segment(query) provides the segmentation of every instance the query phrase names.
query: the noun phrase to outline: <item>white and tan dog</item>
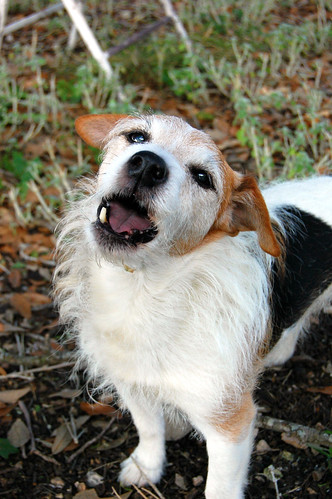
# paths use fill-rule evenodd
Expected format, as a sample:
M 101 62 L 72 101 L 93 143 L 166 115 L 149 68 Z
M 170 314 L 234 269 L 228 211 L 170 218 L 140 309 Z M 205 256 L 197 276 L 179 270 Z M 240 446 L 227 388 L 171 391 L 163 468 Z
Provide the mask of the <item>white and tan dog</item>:
M 165 438 L 185 434 L 191 426 L 206 439 L 209 462 L 205 495 L 209 499 L 242 498 L 252 446 L 255 411 L 252 394 L 263 366 L 285 361 L 292 355 L 300 332 L 306 327 L 309 316 L 320 311 L 331 297 L 332 259 L 332 178 L 327 177 L 278 185 L 264 192 L 271 213 L 254 179 L 234 172 L 225 161 L 219 150 L 206 134 L 191 127 L 179 118 L 163 116 L 90 115 L 79 118 L 76 123 L 77 132 L 88 144 L 104 149 L 104 158 L 97 177 L 84 184 L 85 196 L 71 206 L 61 225 L 58 244 L 59 260 L 55 279 L 56 293 L 62 319 L 77 336 L 80 360 L 100 389 L 116 391 L 123 404 L 131 413 L 139 434 L 139 443 L 135 451 L 122 465 L 120 480 L 125 485 L 160 481 L 165 463 Z

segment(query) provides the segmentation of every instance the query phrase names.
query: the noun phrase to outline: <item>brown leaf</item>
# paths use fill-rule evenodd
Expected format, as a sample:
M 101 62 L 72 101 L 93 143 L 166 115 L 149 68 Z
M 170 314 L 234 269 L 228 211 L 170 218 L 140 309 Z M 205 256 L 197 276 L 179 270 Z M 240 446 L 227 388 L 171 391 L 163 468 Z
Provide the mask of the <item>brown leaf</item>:
M 79 443 L 76 443 L 72 440 L 69 445 L 66 446 L 64 450 L 64 451 L 69 452 L 75 450 L 79 447 Z
M 28 299 L 24 294 L 16 293 L 12 295 L 11 300 L 11 304 L 16 311 L 22 316 L 25 318 L 30 319 L 32 314 L 31 311 L 31 304 Z
M 306 449 L 307 447 L 308 446 L 299 439 L 299 438 L 294 435 L 291 435 L 284 432 L 284 433 L 281 434 L 281 439 L 286 443 L 296 448 L 301 449 Z
M 11 225 L 14 221 L 14 218 L 13 211 L 3 207 L 0 207 L 0 226 L 7 226 Z
M 10 284 L 12 288 L 16 288 L 20 287 L 21 283 L 21 273 L 19 269 L 12 269 L 12 270 L 8 276 L 8 279 Z
M 65 450 L 71 450 L 77 446 L 77 444 L 71 441 L 73 440 L 71 432 L 69 430 L 68 424 L 62 423 L 55 431 L 55 439 L 52 445 L 52 454 L 57 454 Z M 90 416 L 84 416 L 79 417 L 74 421 L 76 430 L 79 430 L 90 418 Z M 72 443 L 74 443 L 74 447 L 72 447 Z
M 55 244 L 55 240 L 53 235 L 51 234 L 41 234 L 40 231 L 37 233 L 32 234 L 26 233 L 23 236 L 23 238 L 24 242 L 31 245 L 35 244 L 37 249 L 40 245 L 41 246 L 48 248 L 53 248 Z
M 13 232 L 9 226 L 0 226 L 0 244 L 3 245 L 8 245 L 17 241 L 17 237 Z
M 12 410 L 15 406 L 13 405 L 0 405 L 0 418 L 5 418 Z
M 50 297 L 46 295 L 40 293 L 34 292 L 26 292 L 25 294 L 24 292 L 24 297 L 30 302 L 32 306 L 38 305 L 42 305 L 50 303 L 52 301 Z
M 262 439 L 257 443 L 256 448 L 256 452 L 260 454 L 264 454 L 273 450 L 265 440 Z
M 187 485 L 186 481 L 184 477 L 178 473 L 176 473 L 175 476 L 175 483 L 179 489 L 180 488 L 182 490 L 187 490 Z
M 72 440 L 72 436 L 68 430 L 68 426 L 64 423 L 63 423 L 56 429 L 55 434 L 55 439 L 52 446 L 52 454 L 56 455 L 57 454 L 61 452 L 70 444 Z
M 20 398 L 21 398 L 25 395 L 31 390 L 30 386 L 25 387 L 21 389 L 9 390 L 0 391 L 0 402 L 2 402 L 6 404 L 16 404 Z
M 305 391 L 316 393 L 320 393 L 328 395 L 332 395 L 332 386 L 327 386 L 323 387 L 313 387 L 307 388 L 307 390 Z
M 48 150 L 48 146 L 47 137 L 45 136 L 41 136 L 39 137 L 32 141 L 32 140 L 27 143 L 25 147 L 25 153 L 30 156 L 35 158 L 36 157 L 41 156 L 44 152 Z M 26 79 L 24 85 L 26 85 L 27 80 Z M 35 80 L 33 85 L 37 84 L 36 83 Z
M 105 404 L 99 403 L 91 404 L 87 402 L 81 402 L 80 405 L 81 410 L 85 412 L 90 415 L 108 415 L 112 414 L 117 411 L 117 409 L 111 406 Z
M 81 391 L 81 390 L 70 389 L 66 388 L 58 392 L 48 395 L 48 397 L 52 398 L 54 397 L 58 397 L 71 399 L 75 398 L 80 395 Z
M 98 497 L 99 497 L 94 489 L 89 489 L 87 490 L 81 491 L 76 494 L 73 497 L 73 499 L 98 499 Z
M 119 438 L 112 440 L 102 440 L 97 446 L 98 451 L 107 451 L 111 449 L 114 449 L 122 445 L 127 440 L 128 436 L 128 432 L 123 432 Z
M 79 416 L 76 420 L 75 418 L 75 424 L 76 430 L 80 429 L 90 418 L 90 416 L 85 415 L 81 415 L 83 416 Z
M 27 427 L 24 422 L 20 419 L 17 419 L 13 424 L 10 429 L 8 433 L 8 439 L 13 446 L 16 447 L 20 447 L 22 446 L 30 440 L 30 436 L 29 431 Z
M 122 499 L 127 499 L 132 495 L 133 491 L 131 490 L 132 491 L 125 492 L 125 493 L 120 495 L 119 498 Z M 109 499 L 107 498 L 102 498 L 105 499 Z

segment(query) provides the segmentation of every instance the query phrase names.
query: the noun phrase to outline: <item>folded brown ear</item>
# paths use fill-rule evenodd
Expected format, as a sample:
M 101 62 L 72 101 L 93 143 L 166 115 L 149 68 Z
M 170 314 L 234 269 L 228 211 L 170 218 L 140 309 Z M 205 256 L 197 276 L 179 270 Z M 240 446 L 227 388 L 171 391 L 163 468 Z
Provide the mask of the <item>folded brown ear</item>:
M 93 114 L 91 115 L 84 115 L 76 119 L 75 123 L 75 127 L 77 132 L 84 141 L 88 144 L 94 147 L 101 149 L 104 147 L 107 136 L 110 131 L 115 125 L 119 120 L 129 117 L 127 115 L 117 114 Z
M 249 176 L 244 176 L 236 175 L 235 180 L 235 186 L 232 195 L 231 201 L 226 211 L 224 221 L 221 226 L 221 229 L 230 235 L 235 236 L 241 231 L 257 231 L 258 241 L 262 249 L 273 256 L 278 257 L 281 251 L 275 235 L 272 228 L 268 211 L 263 197 L 254 178 Z

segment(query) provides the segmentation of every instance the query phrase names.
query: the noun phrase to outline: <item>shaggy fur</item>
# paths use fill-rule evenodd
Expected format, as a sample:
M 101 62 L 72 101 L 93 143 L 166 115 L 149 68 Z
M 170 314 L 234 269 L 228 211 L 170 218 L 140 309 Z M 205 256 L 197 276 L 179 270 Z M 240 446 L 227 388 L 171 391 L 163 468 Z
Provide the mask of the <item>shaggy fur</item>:
M 104 149 L 103 161 L 97 177 L 82 184 L 82 198 L 71 205 L 58 230 L 58 264 L 55 276 L 55 290 L 62 320 L 77 337 L 79 365 L 86 368 L 96 387 L 104 391 L 115 390 L 123 404 L 131 413 L 139 434 L 139 444 L 134 452 L 123 464 L 119 479 L 123 484 L 157 482 L 162 474 L 165 461 L 165 439 L 183 435 L 192 427 L 207 440 L 209 467 L 205 494 L 207 499 L 242 498 L 252 446 L 255 409 L 252 397 L 258 375 L 265 364 L 284 361 L 292 354 L 298 336 L 305 326 L 311 313 L 317 313 L 331 298 L 331 261 L 317 264 L 325 283 L 310 290 L 310 299 L 303 310 L 292 309 L 294 320 L 269 354 L 269 346 L 276 320 L 273 314 L 275 288 L 280 298 L 291 274 L 295 283 L 300 277 L 292 272 L 286 257 L 293 245 L 287 241 L 290 233 L 295 237 L 304 231 L 301 209 L 308 211 L 321 220 L 320 230 L 327 230 L 327 242 L 331 241 L 331 178 L 278 185 L 263 193 L 271 207 L 270 215 L 254 179 L 233 172 L 209 137 L 177 118 L 162 116 L 129 116 L 93 115 L 79 118 L 76 125 L 78 132 L 87 143 Z M 300 209 L 286 222 L 280 207 L 292 204 Z

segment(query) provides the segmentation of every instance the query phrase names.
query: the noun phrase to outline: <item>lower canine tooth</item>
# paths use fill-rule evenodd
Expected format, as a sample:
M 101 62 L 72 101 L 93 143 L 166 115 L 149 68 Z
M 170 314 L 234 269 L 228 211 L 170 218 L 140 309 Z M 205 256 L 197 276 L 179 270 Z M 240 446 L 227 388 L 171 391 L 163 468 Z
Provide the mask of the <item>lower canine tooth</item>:
M 107 212 L 106 207 L 102 207 L 100 211 L 99 218 L 102 223 L 106 223 L 107 221 Z

